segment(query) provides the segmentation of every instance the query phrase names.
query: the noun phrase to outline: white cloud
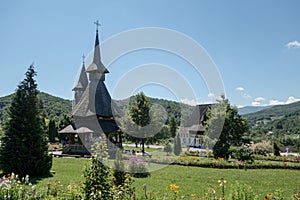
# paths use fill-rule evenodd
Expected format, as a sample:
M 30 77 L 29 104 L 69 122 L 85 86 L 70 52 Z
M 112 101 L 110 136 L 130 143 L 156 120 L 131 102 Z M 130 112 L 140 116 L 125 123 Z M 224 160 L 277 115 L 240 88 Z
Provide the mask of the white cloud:
M 253 106 L 261 106 L 261 102 L 255 101 L 250 104 Z
M 255 100 L 256 102 L 265 101 L 265 98 L 261 97 L 259 97 L 255 98 Z
M 269 101 L 269 105 L 282 105 L 287 104 L 294 103 L 298 101 L 300 101 L 300 99 L 298 99 L 292 96 L 290 96 L 285 102 L 283 101 L 275 100 L 271 100 Z
M 210 93 L 209 92 L 208 97 L 213 98 L 215 98 L 216 95 L 212 93 Z
M 299 42 L 295 40 L 295 41 L 290 42 L 285 45 L 287 47 L 290 49 L 291 48 L 299 48 L 300 46 L 300 42 Z
M 292 96 L 290 96 L 286 101 L 282 101 L 275 99 L 269 100 L 269 102 L 267 103 L 262 103 L 267 100 L 266 99 L 262 97 L 258 97 L 254 99 L 254 101 L 250 104 L 253 106 L 265 106 L 272 105 L 270 106 L 279 105 L 284 105 L 292 103 L 299 101 L 300 101 L 300 99 L 296 98 Z
M 197 106 L 195 105 L 200 104 L 196 101 L 198 100 L 185 98 L 183 99 L 181 99 L 180 102 L 186 104 L 193 106 Z
M 244 91 L 244 88 L 242 87 L 237 87 L 236 90 L 242 92 Z
M 291 96 L 287 99 L 286 104 L 288 104 L 293 103 L 299 101 L 300 101 L 300 99 L 298 99 L 292 96 Z
M 269 105 L 273 105 L 271 106 L 276 105 L 281 105 L 285 104 L 285 102 L 277 100 L 270 100 L 269 103 Z
M 246 93 L 244 88 L 242 87 L 237 87 L 236 90 L 241 93 L 242 97 L 246 99 L 248 99 L 252 98 L 251 95 L 250 95 Z

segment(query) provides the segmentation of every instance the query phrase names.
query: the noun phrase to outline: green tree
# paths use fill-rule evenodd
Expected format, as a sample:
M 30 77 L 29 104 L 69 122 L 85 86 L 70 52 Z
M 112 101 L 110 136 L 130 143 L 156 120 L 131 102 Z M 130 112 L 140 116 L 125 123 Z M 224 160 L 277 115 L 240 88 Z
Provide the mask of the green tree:
M 179 156 L 182 150 L 181 144 L 181 140 L 179 134 L 177 134 L 174 141 L 174 154 L 177 156 Z
M 42 176 L 48 174 L 52 164 L 52 157 L 48 154 L 47 137 L 45 125 L 45 120 L 43 117 L 43 113 L 41 109 L 41 102 L 37 97 L 38 91 L 36 82 L 34 78 L 36 73 L 32 64 L 26 73 L 26 78 L 19 84 L 8 112 L 9 118 L 5 125 L 4 130 L 5 134 L 2 140 L 2 144 L 0 150 L 0 166 L 4 173 L 9 173 L 14 172 L 19 174 L 22 176 L 28 175 L 33 176 Z
M 74 120 L 73 119 L 70 115 L 64 114 L 60 117 L 58 125 L 58 129 L 59 131 L 66 127 L 67 126 L 73 123 L 74 123 Z
M 64 114 L 64 115 L 60 117 L 58 124 L 58 129 L 59 131 L 66 127 L 67 126 L 74 123 L 74 121 L 72 117 L 70 115 Z M 64 135 L 60 134 L 58 136 L 58 131 L 57 134 L 58 138 L 59 136 L 59 141 L 66 139 L 62 137 Z
M 84 184 L 84 188 L 83 188 L 85 195 L 85 199 L 89 200 L 94 199 L 109 199 L 107 200 L 113 199 L 112 187 L 113 187 L 112 177 L 112 173 L 109 167 L 104 164 L 105 160 L 106 162 L 108 158 L 107 145 L 106 140 L 104 136 L 100 137 L 100 142 L 96 142 L 93 146 L 92 148 L 93 148 L 92 158 L 90 162 L 86 167 L 84 171 L 84 175 L 85 179 Z
M 145 93 L 139 93 L 135 98 L 135 100 L 130 104 L 130 108 L 129 109 L 131 118 L 133 122 L 139 126 L 139 128 L 144 127 L 150 123 L 150 113 L 149 113 L 151 105 L 149 99 L 143 94 Z M 145 133 L 140 131 L 139 134 L 141 134 L 140 136 L 142 143 L 142 151 L 144 154 L 144 145 L 146 138 L 146 137 Z
M 215 141 L 215 145 L 213 147 L 213 153 L 215 158 L 220 157 L 227 159 L 229 155 L 229 146 L 240 146 L 246 143 L 246 141 L 244 138 L 246 132 L 247 134 L 248 128 L 247 121 L 242 116 L 238 114 L 238 111 L 236 107 L 232 107 L 227 99 L 223 95 L 212 110 L 208 111 L 208 119 L 205 126 L 206 128 L 206 133 L 209 138 Z M 222 133 L 218 133 L 219 130 Z M 222 126 L 224 127 L 219 127 Z
M 177 123 L 176 123 L 174 115 L 171 115 L 170 120 L 170 125 L 169 123 L 170 129 L 170 136 L 173 138 L 175 138 L 176 134 L 177 127 Z
M 48 127 L 48 132 L 49 142 L 53 142 L 51 143 L 55 142 L 55 136 L 57 135 L 57 131 L 55 123 L 55 121 L 51 119 L 49 122 Z

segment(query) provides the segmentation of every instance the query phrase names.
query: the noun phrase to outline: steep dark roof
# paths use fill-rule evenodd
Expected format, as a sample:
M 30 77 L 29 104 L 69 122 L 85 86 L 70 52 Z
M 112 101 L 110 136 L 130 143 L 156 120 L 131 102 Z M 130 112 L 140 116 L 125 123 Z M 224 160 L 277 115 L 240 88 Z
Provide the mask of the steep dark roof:
M 206 114 L 208 110 L 214 107 L 214 104 L 204 104 L 200 105 L 197 105 L 194 110 L 193 112 L 188 119 L 185 125 L 183 126 L 188 127 L 195 125 L 199 125 L 198 124 L 204 125 L 204 121 L 207 119 L 207 115 Z
M 88 84 L 88 80 L 87 75 L 85 71 L 85 67 L 84 63 L 83 63 L 80 74 L 78 82 L 76 86 L 72 89 L 73 91 L 80 90 L 84 91 L 87 88 Z
M 86 117 L 95 115 L 99 116 L 104 117 L 123 116 L 121 111 L 113 100 L 112 100 L 110 95 L 103 81 L 98 81 L 98 84 L 95 81 L 91 82 L 87 88 L 78 104 L 74 107 L 73 112 L 73 116 Z M 97 86 L 93 85 L 97 84 Z
M 94 50 L 94 55 L 92 64 L 90 64 L 86 71 L 86 72 L 91 73 L 95 72 L 98 73 L 102 74 L 109 73 L 109 72 L 103 64 L 101 60 L 100 47 L 98 34 L 98 30 L 96 33 L 95 45 Z
M 93 133 L 93 131 L 86 127 L 81 127 L 75 131 L 77 132 L 76 133 L 80 134 L 81 133 Z
M 74 133 L 75 134 L 76 133 L 76 129 L 74 125 L 69 125 L 67 126 L 60 131 L 58 132 L 61 134 L 65 134 Z

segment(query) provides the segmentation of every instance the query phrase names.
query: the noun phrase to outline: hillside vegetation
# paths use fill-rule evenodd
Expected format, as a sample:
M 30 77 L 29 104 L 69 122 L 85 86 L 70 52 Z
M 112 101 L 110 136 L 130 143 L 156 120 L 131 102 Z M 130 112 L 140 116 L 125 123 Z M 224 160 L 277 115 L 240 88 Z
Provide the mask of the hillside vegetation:
M 245 115 L 243 116 L 248 120 L 248 124 L 250 127 L 250 135 L 253 140 L 258 140 L 269 139 L 280 142 L 284 146 L 289 146 L 295 148 L 298 152 L 300 148 L 300 102 L 295 102 L 295 103 L 284 105 L 279 105 L 269 108 L 253 113 Z
M 60 119 L 63 115 L 70 115 L 72 108 L 72 101 L 58 97 L 42 92 L 37 96 L 42 100 L 46 115 L 47 119 L 53 119 L 57 125 Z M 159 104 L 167 111 L 168 115 L 172 115 L 175 117 L 177 124 L 180 124 L 181 116 L 183 120 L 187 118 L 192 112 L 195 107 L 191 106 L 173 101 L 161 99 L 154 98 L 150 98 L 151 104 Z M 10 105 L 12 98 L 14 94 L 11 95 L 0 97 L 0 124 L 3 123 L 5 116 L 5 110 L 8 105 Z M 117 103 L 119 107 L 122 111 L 126 110 L 132 98 L 124 100 L 118 100 Z
M 70 114 L 72 107 L 72 101 L 58 97 L 42 92 L 37 96 L 42 100 L 46 115 L 46 117 L 54 120 L 58 123 L 59 120 L 62 115 L 66 114 Z M 0 97 L 0 124 L 2 124 L 4 120 L 5 116 L 5 109 L 10 105 L 12 98 L 14 94 L 9 95 L 4 97 Z

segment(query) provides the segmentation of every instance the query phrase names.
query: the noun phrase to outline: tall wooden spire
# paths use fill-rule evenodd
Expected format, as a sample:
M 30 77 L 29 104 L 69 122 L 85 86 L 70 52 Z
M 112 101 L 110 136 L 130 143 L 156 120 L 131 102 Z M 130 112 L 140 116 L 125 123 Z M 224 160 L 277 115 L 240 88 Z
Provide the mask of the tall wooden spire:
M 104 81 L 105 79 L 105 74 L 109 72 L 103 64 L 101 60 L 100 45 L 99 41 L 98 26 L 100 26 L 98 19 L 95 23 L 97 27 L 96 30 L 96 34 L 94 50 L 93 62 L 92 63 L 87 69 L 86 72 L 90 74 L 89 75 L 90 80 L 99 80 Z

